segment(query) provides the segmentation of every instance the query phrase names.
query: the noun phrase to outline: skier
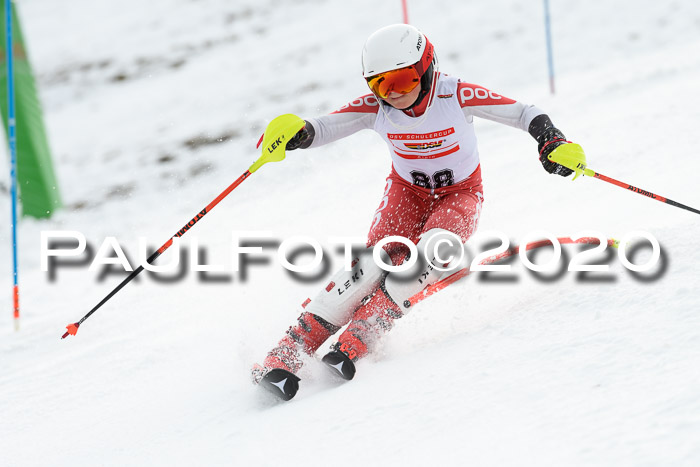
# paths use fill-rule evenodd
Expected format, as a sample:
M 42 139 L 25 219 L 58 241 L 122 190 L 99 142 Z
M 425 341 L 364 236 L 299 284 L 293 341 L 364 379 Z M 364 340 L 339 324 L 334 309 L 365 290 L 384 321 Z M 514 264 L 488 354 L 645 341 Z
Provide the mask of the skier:
M 570 169 L 550 161 L 547 156 L 556 148 L 566 151 L 568 141 L 541 109 L 505 97 L 480 86 L 440 73 L 433 46 L 424 34 L 413 26 L 398 24 L 379 29 L 366 40 L 362 55 L 363 75 L 372 93 L 362 96 L 328 115 L 306 120 L 305 125 L 286 145 L 287 150 L 314 148 L 343 138 L 363 129 L 373 129 L 383 137 L 389 148 L 392 164 L 384 193 L 369 230 L 367 249 L 388 236 L 401 235 L 416 244 L 418 251 L 435 251 L 431 261 L 416 261 L 407 272 L 387 273 L 374 262 L 371 254 L 357 254 L 351 271 L 342 270 L 334 274 L 328 284 L 314 299 L 306 301 L 297 322 L 267 355 L 262 364 L 253 367 L 253 381 L 262 385 L 284 400 L 290 400 L 298 390 L 298 372 L 302 365 L 301 352 L 311 355 L 327 340 L 345 325 L 350 323 L 322 360 L 343 378 L 352 379 L 355 373 L 355 362 L 370 352 L 378 337 L 392 328 L 393 321 L 404 315 L 410 306 L 408 299 L 442 277 L 446 260 L 457 256 L 455 237 L 465 243 L 477 228 L 483 199 L 479 157 L 473 123 L 474 115 L 528 131 L 537 141 L 540 161 L 547 172 L 565 177 L 573 173 Z M 386 265 L 399 265 L 410 258 L 408 246 L 398 241 L 385 244 L 381 252 Z M 428 243 L 440 246 L 434 250 L 424 250 Z

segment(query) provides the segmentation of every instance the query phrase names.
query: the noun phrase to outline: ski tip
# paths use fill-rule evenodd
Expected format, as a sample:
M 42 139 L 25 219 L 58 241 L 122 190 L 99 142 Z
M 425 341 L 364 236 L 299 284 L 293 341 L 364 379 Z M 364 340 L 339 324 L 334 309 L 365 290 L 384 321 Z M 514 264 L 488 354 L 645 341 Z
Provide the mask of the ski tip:
M 260 138 L 256 146 L 256 148 L 257 150 L 260 146 L 264 138 L 264 133 L 263 133 Z
M 66 325 L 67 332 L 63 334 L 62 339 L 66 338 L 69 334 L 75 336 L 77 333 L 79 325 L 79 323 L 74 323 L 67 326 Z
M 322 362 L 326 364 L 329 369 L 336 375 L 346 380 L 353 380 L 356 370 L 354 363 L 345 353 L 338 350 L 333 350 L 328 353 L 322 358 Z
M 276 397 L 284 401 L 289 401 L 295 396 L 299 388 L 299 384 L 300 378 L 286 370 L 278 368 L 273 368 L 266 372 L 260 381 L 259 385 Z

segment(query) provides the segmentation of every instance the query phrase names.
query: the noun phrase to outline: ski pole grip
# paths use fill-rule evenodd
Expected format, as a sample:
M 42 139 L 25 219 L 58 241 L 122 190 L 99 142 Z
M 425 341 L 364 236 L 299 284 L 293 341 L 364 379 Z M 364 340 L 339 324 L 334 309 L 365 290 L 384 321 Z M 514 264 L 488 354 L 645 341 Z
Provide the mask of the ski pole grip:
M 262 139 L 262 153 L 258 160 L 249 167 L 249 172 L 253 173 L 266 163 L 280 161 L 285 158 L 286 143 L 305 126 L 304 120 L 293 114 L 284 114 L 272 120 L 267 126 Z
M 548 159 L 553 162 L 561 165 L 575 172 L 576 174 L 573 179 L 574 181 L 579 175 L 595 176 L 595 172 L 587 168 L 586 157 L 582 147 L 578 144 L 570 143 L 560 145 L 549 154 Z

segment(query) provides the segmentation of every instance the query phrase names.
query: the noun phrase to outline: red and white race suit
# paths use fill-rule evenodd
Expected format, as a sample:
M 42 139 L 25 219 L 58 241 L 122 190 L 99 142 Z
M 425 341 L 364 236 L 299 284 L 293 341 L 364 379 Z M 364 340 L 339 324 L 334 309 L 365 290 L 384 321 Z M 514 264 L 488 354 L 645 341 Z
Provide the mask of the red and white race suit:
M 369 231 L 367 245 L 371 247 L 383 238 L 395 235 L 407 238 L 421 248 L 421 238 L 427 245 L 430 236 L 445 230 L 458 235 L 464 243 L 475 232 L 478 223 L 483 197 L 477 142 L 473 125 L 474 115 L 527 131 L 532 120 L 545 112 L 537 108 L 502 96 L 477 85 L 460 82 L 457 78 L 440 74 L 430 93 L 415 111 L 402 111 L 378 102 L 373 94 L 362 96 L 329 115 L 308 119 L 316 132 L 310 147 L 318 147 L 345 137 L 363 129 L 374 129 L 387 142 L 392 160 L 392 170 L 387 179 L 387 185 Z M 361 269 L 363 274 L 340 272 L 333 277 L 328 287 L 307 304 L 306 310 L 338 326 L 346 324 L 364 296 L 374 290 L 382 278 L 382 271 L 368 264 Z M 414 281 L 399 281 L 390 274 L 385 279 L 386 290 L 398 304 L 439 278 L 439 271 L 431 269 Z M 400 264 L 409 250 L 402 243 L 390 243 L 384 247 L 393 265 Z M 354 284 L 347 291 L 337 284 Z
M 368 237 L 368 248 L 390 235 L 406 237 L 418 246 L 418 251 L 427 251 L 431 236 L 438 239 L 455 234 L 464 242 L 474 233 L 479 219 L 483 195 L 477 143 L 473 125 L 474 115 L 528 131 L 532 119 L 544 113 L 538 108 L 515 101 L 476 85 L 461 82 L 453 77 L 439 74 L 430 92 L 416 109 L 407 112 L 379 103 L 373 94 L 362 96 L 329 115 L 308 119 L 316 132 L 310 147 L 318 147 L 345 137 L 363 129 L 374 129 L 387 142 L 393 164 L 384 193 L 374 217 Z M 298 321 L 268 355 L 264 363 L 265 368 L 281 368 L 296 373 L 302 365 L 297 347 L 312 355 L 325 340 L 349 322 L 349 326 L 339 339 L 340 350 L 353 359 L 366 353 L 376 329 L 388 330 L 393 320 L 402 316 L 410 306 L 409 298 L 440 278 L 442 273 L 436 265 L 447 266 L 449 250 L 435 253 L 428 265 L 418 262 L 406 281 L 397 271 L 386 274 L 374 262 L 371 255 L 360 255 L 354 259 L 352 271 L 339 270 L 315 297 L 304 302 L 304 311 Z M 400 243 L 389 243 L 381 253 L 396 266 L 406 257 L 408 248 Z

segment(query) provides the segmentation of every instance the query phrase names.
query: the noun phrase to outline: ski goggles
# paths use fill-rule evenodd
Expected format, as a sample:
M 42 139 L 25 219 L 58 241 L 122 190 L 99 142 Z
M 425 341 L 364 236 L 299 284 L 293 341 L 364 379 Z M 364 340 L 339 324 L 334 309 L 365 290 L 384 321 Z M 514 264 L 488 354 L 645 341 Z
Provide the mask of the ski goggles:
M 400 94 L 406 94 L 414 90 L 418 85 L 420 81 L 420 77 L 414 65 L 407 67 L 382 73 L 366 78 L 368 84 L 373 93 L 377 96 L 383 99 L 387 98 L 392 91 Z

